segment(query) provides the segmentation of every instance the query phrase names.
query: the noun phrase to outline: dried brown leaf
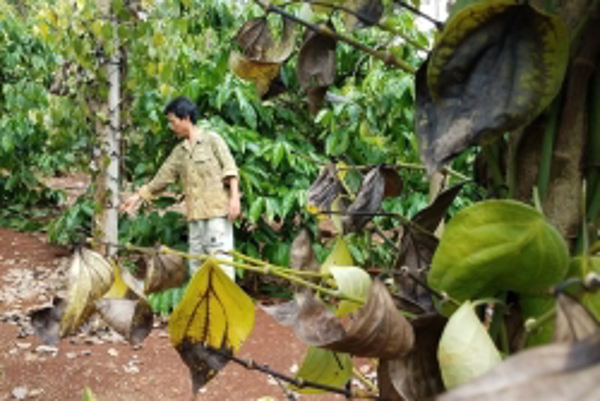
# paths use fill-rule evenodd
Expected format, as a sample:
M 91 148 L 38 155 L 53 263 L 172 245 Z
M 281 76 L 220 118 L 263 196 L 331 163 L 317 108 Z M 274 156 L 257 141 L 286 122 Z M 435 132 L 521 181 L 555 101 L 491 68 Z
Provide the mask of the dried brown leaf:
M 192 380 L 192 388 L 193 394 L 197 394 L 200 389 L 213 378 L 214 378 L 219 371 L 225 367 L 229 360 L 225 355 L 232 355 L 232 352 L 223 346 L 219 353 L 214 351 L 210 348 L 205 346 L 201 343 L 191 343 L 186 340 L 179 344 L 176 348 L 181 358 L 188 368 L 190 372 Z
M 307 200 L 309 205 L 317 208 L 320 210 L 330 211 L 332 202 L 341 194 L 345 192 L 337 176 L 336 167 L 333 163 L 328 163 L 322 168 L 321 172 L 315 181 L 307 191 Z
M 142 299 L 134 300 L 119 298 L 102 298 L 96 301 L 96 308 L 106 323 L 133 345 L 141 343 L 148 335 L 152 329 L 153 323 L 153 313 L 149 303 Z
M 307 230 L 303 228 L 293 241 L 291 249 L 291 269 L 319 272 L 319 267 L 315 252 L 313 251 L 311 240 Z
M 397 170 L 394 166 L 389 166 L 383 165 L 380 167 L 380 171 L 384 179 L 385 185 L 384 194 L 384 198 L 389 197 L 396 197 L 400 195 L 402 191 L 403 187 L 403 182 Z
M 339 340 L 345 336 L 345 331 L 343 326 L 337 318 L 334 313 L 329 310 L 325 304 L 318 300 L 309 292 L 305 291 L 296 295 L 296 300 L 299 304 L 300 308 L 294 328 L 295 334 L 308 345 L 317 346 L 322 346 Z
M 415 333 L 415 345 L 408 355 L 397 359 L 381 360 L 378 370 L 378 381 L 380 385 L 380 397 L 393 400 L 414 401 L 426 399 L 445 391 L 437 358 L 438 345 L 447 320 L 442 316 L 435 314 L 421 316 L 411 322 Z
M 65 307 L 66 307 L 66 301 L 59 297 L 55 297 L 52 302 L 52 306 L 45 307 L 34 310 L 29 313 L 32 328 L 34 332 L 41 340 L 45 345 L 56 346 L 59 339 L 59 331 Z
M 306 89 L 310 87 L 327 87 L 334 83 L 336 70 L 336 41 L 329 36 L 317 33 L 311 30 L 307 30 L 303 44 L 298 56 L 298 61 L 297 70 L 298 80 L 302 88 Z M 328 28 L 333 30 L 333 26 L 329 25 Z
M 276 321 L 276 322 L 285 327 L 289 327 L 294 326 L 297 320 L 299 311 L 300 311 L 300 306 L 296 300 L 276 305 L 260 305 L 262 309 Z
M 148 264 L 144 286 L 144 292 L 147 294 L 165 291 L 168 289 L 181 287 L 188 280 L 188 269 L 185 261 L 181 256 L 169 254 L 162 254 L 158 252 L 151 256 Z
M 381 167 L 377 166 L 369 171 L 362 181 L 358 192 L 354 201 L 347 210 L 348 215 L 343 219 L 344 228 L 346 232 L 355 231 L 360 231 L 366 223 L 373 219 L 373 213 L 379 211 L 381 203 L 383 199 L 385 190 L 385 180 L 384 176 L 381 172 Z
M 384 8 L 383 2 L 380 0 L 350 0 L 345 3 L 347 7 L 353 10 L 359 17 L 345 12 L 346 27 L 349 31 L 372 26 L 378 23 L 383 14 Z
M 387 287 L 379 280 L 375 280 L 371 286 L 370 294 L 366 305 L 360 309 L 347 332 L 345 337 L 337 341 L 321 345 L 325 348 L 340 352 L 344 352 L 359 356 L 389 359 L 405 355 L 413 348 L 414 340 L 413 328 L 401 312 L 397 309 Z
M 279 73 L 279 64 L 275 62 L 266 62 L 254 60 L 242 54 L 235 52 L 231 52 L 229 61 L 230 69 L 240 78 L 246 80 L 255 82 L 257 92 L 262 96 L 268 92 L 271 83 Z
M 599 323 L 593 315 L 579 302 L 570 296 L 562 293 L 558 296 L 557 303 L 557 312 L 556 323 L 554 331 L 554 341 L 559 342 L 570 342 L 584 339 L 596 332 L 600 327 Z
M 569 343 L 556 343 L 546 346 L 532 348 L 519 353 L 507 359 L 489 372 L 465 385 L 455 389 L 436 398 L 440 401 L 468 401 L 472 400 L 501 401 L 528 400 L 563 401 L 600 400 L 600 388 L 597 381 L 600 376 L 600 330 L 597 330 L 593 335 L 582 341 Z

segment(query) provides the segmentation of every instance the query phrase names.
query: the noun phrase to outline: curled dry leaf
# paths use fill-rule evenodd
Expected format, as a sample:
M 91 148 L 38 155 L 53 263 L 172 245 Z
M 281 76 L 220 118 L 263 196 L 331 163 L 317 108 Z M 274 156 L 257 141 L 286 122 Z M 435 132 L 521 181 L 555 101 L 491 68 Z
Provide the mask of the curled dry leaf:
M 134 300 L 119 298 L 102 298 L 96 301 L 96 308 L 106 323 L 133 345 L 140 344 L 148 335 L 152 329 L 153 323 L 153 313 L 151 308 L 147 301 L 142 299 Z
M 435 400 L 442 401 L 473 401 L 477 400 L 502 401 L 527 400 L 566 401 L 596 400 L 600 398 L 600 388 L 597 381 L 600 376 L 600 330 L 597 330 L 593 335 L 582 341 L 567 343 L 557 343 L 545 346 L 536 347 L 519 353 L 509 358 L 484 375 L 463 386 L 440 396 Z
M 66 305 L 66 301 L 59 297 L 54 297 L 51 306 L 44 307 L 31 311 L 29 314 L 31 321 L 31 325 L 34 332 L 41 340 L 45 345 L 54 346 L 58 343 L 60 326 Z
M 242 79 L 254 81 L 257 89 L 262 98 L 283 92 L 282 81 L 278 79 L 280 65 L 288 59 L 293 52 L 296 38 L 295 33 L 295 23 L 283 16 L 283 31 L 281 41 L 275 44 L 265 16 L 247 21 L 240 29 L 236 35 L 235 39 L 242 49 L 243 53 L 232 52 L 230 56 L 230 68 L 236 75 Z
M 69 276 L 69 286 L 67 300 L 67 305 L 64 311 L 60 331 L 60 337 L 64 337 L 76 331 L 81 325 L 94 311 L 94 302 L 101 297 L 110 289 L 114 278 L 113 269 L 109 262 L 104 259 L 99 253 L 83 248 L 79 248 L 75 253 L 71 264 Z
M 308 91 L 309 106 L 313 115 L 317 112 L 320 104 L 324 98 L 328 87 L 334 83 L 336 72 L 336 41 L 330 36 L 318 33 L 307 29 L 303 43 L 298 56 L 297 73 L 299 85 Z M 333 31 L 333 26 L 329 23 L 326 28 Z
M 214 353 L 214 349 L 233 354 L 237 352 L 254 327 L 254 305 L 246 293 L 223 272 L 215 260 L 209 259 L 203 265 L 199 272 L 192 278 L 182 299 L 174 311 L 169 321 L 169 334 L 172 343 L 189 369 L 192 377 L 194 393 L 196 392 L 213 377 L 224 364 L 222 357 Z
M 408 355 L 395 359 L 381 360 L 378 369 L 378 381 L 380 388 L 380 397 L 391 400 L 416 401 L 430 398 L 445 391 L 437 358 L 437 349 L 442 333 L 447 321 L 444 317 L 436 314 L 421 315 L 411 323 L 415 332 L 415 345 Z
M 436 42 L 430 58 L 419 71 L 416 78 L 417 130 L 421 157 L 430 174 L 467 148 L 502 133 L 512 131 L 529 123 L 549 105 L 560 89 L 567 68 L 569 36 L 564 23 L 557 17 L 537 10 L 526 2 L 514 0 L 495 0 L 465 7 L 451 19 Z
M 334 314 L 324 303 L 317 299 L 308 290 L 295 295 L 296 301 L 299 305 L 299 310 L 296 316 L 296 321 L 294 325 L 294 331 L 297 336 L 307 344 L 313 346 L 321 346 L 338 341 L 344 337 L 346 333 L 344 327 Z
M 346 22 L 346 28 L 350 31 L 361 28 L 372 26 L 378 23 L 383 14 L 384 8 L 383 2 L 380 0 L 351 0 L 344 2 L 346 6 L 355 12 L 357 16 L 348 13 L 344 13 L 344 17 Z
M 147 294 L 165 291 L 168 289 L 181 287 L 188 280 L 188 271 L 186 262 L 180 255 L 164 254 L 156 252 L 150 259 L 148 264 L 144 286 L 144 292 Z
M 310 207 L 314 207 L 320 210 L 328 211 L 331 210 L 332 204 L 336 198 L 338 198 L 340 194 L 345 194 L 343 186 L 340 182 L 337 173 L 335 164 L 331 163 L 327 163 L 322 169 L 316 180 L 307 191 L 307 202 Z
M 396 197 L 400 195 L 402 191 L 403 187 L 403 182 L 395 166 L 381 165 L 380 172 L 383 176 L 385 185 L 384 188 L 384 198 L 391 197 Z
M 596 318 L 579 302 L 567 294 L 559 294 L 556 306 L 557 310 L 556 324 L 554 331 L 554 341 L 559 342 L 570 342 L 584 339 L 591 335 L 600 329 L 600 325 Z
M 306 229 L 302 229 L 293 241 L 291 249 L 291 267 L 292 269 L 318 272 L 319 267 L 316 255 L 313 249 L 310 237 Z
M 380 210 L 379 209 L 385 193 L 385 178 L 381 171 L 381 166 L 377 166 L 369 171 L 363 179 L 355 200 L 347 209 L 348 214 L 343 221 L 345 231 L 360 231 L 366 223 L 373 219 L 373 214 Z

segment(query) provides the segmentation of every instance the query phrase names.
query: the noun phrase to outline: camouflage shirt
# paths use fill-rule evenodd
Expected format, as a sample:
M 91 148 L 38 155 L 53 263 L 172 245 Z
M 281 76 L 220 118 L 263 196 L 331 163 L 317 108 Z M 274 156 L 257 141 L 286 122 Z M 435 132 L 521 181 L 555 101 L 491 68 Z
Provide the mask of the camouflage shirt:
M 225 185 L 225 179 L 231 177 L 238 177 L 238 169 L 226 143 L 218 134 L 198 127 L 198 134 L 195 142 L 192 146 L 189 141 L 185 140 L 176 146 L 151 182 L 141 188 L 139 194 L 144 200 L 150 200 L 178 178 L 180 178 L 186 198 L 187 212 L 187 220 L 192 221 L 208 219 L 214 217 L 222 217 L 228 215 L 230 198 L 229 189 Z

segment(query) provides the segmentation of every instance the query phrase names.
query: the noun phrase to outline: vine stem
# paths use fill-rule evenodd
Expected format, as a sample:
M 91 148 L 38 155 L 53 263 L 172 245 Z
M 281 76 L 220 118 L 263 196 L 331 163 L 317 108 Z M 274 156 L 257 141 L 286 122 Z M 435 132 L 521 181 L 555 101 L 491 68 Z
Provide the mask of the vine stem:
M 525 332 L 521 341 L 520 350 L 524 348 L 531 333 L 536 331 L 549 321 L 555 317 L 557 310 L 556 306 L 547 311 L 541 316 L 537 319 L 532 319 L 525 322 Z
M 301 379 L 293 378 L 273 370 L 267 366 L 259 364 L 252 360 L 244 360 L 214 347 L 207 346 L 208 350 L 236 363 L 249 370 L 256 370 L 270 375 L 276 378 L 291 384 L 298 388 L 304 388 L 308 387 L 325 390 L 331 392 L 344 395 L 349 399 L 366 399 L 383 400 L 377 395 L 375 395 L 359 390 L 353 392 L 349 390 L 330 386 Z
M 261 0 L 253 0 L 267 12 L 273 12 L 279 14 L 288 19 L 306 27 L 307 28 L 317 33 L 331 38 L 337 41 L 343 42 L 380 60 L 387 64 L 401 69 L 408 73 L 412 74 L 416 74 L 416 69 L 404 61 L 399 59 L 393 54 L 389 52 L 383 52 L 375 50 L 349 37 L 337 33 L 325 26 L 320 26 L 310 23 L 287 12 L 275 5 L 271 4 L 266 4 Z

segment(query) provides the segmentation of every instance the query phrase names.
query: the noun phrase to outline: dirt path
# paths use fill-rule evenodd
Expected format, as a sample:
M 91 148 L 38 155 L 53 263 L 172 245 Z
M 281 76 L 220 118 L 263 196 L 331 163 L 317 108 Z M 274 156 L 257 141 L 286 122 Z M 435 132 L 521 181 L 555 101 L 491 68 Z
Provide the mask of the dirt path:
M 189 400 L 191 383 L 187 369 L 169 343 L 165 326 L 155 328 L 139 349 L 134 349 L 116 335 L 74 337 L 60 342 L 57 353 L 40 346 L 41 342 L 33 336 L 22 321 L 27 309 L 47 302 L 54 293 L 64 285 L 70 254 L 66 248 L 47 245 L 41 235 L 18 233 L 0 228 L 0 401 L 16 399 L 59 401 L 80 401 L 83 390 L 88 386 L 100 401 L 136 401 Z M 241 350 L 240 357 L 266 364 L 278 371 L 292 375 L 300 363 L 306 348 L 289 330 L 278 325 L 258 308 L 255 329 Z M 263 400 L 286 400 L 285 396 L 277 383 L 266 375 L 253 371 L 248 371 L 231 362 L 203 391 L 199 400 L 229 401 Z M 324 395 L 306 395 L 299 398 L 310 400 L 342 400 L 342 396 Z

